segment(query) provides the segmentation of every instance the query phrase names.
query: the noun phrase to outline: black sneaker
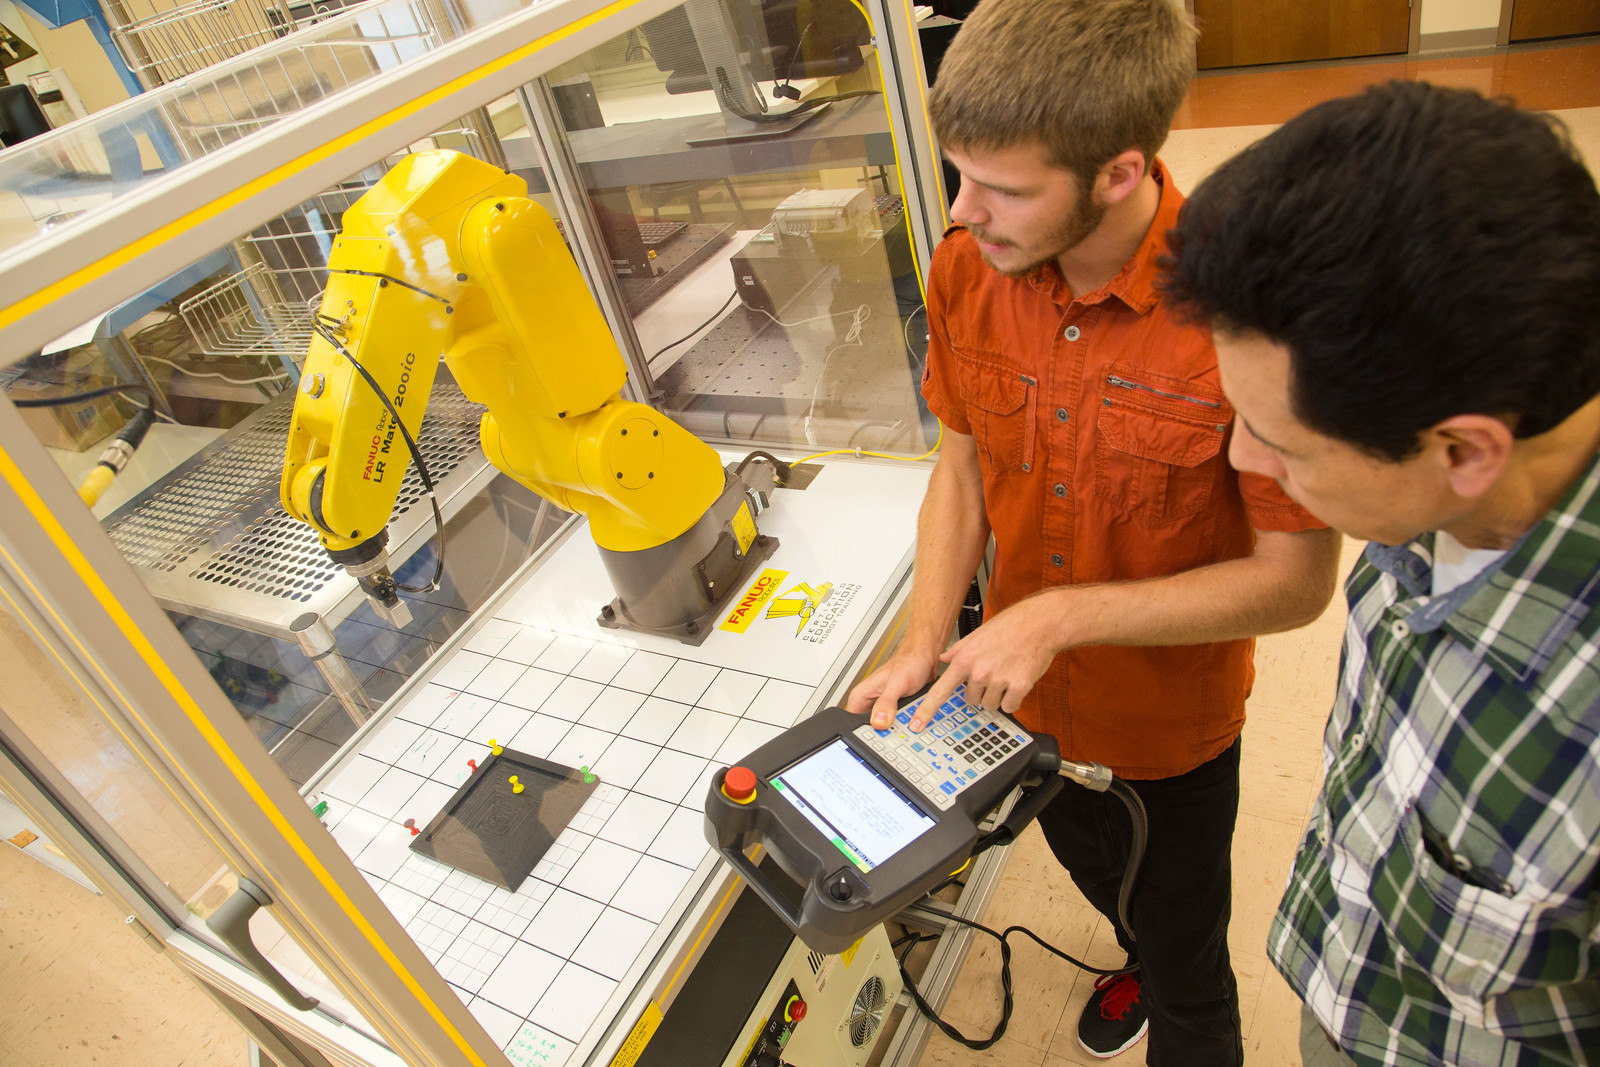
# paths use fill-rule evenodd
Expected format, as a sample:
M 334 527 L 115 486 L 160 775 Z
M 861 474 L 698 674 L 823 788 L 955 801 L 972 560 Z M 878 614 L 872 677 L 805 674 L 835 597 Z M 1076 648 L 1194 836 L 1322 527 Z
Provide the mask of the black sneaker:
M 1121 974 L 1096 978 L 1095 991 L 1084 1008 L 1078 1024 L 1079 1041 L 1084 1049 L 1097 1058 L 1111 1058 L 1129 1049 L 1143 1037 L 1148 1028 L 1147 1012 L 1140 1002 L 1140 981 L 1136 974 Z

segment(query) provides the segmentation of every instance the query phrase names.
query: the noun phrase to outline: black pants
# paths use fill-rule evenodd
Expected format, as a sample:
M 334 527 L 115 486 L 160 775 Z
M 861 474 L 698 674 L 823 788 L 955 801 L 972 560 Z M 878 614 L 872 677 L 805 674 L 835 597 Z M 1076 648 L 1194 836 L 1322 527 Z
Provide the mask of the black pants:
M 1129 937 L 1117 915 L 1118 894 L 1131 843 L 1132 822 L 1123 801 L 1111 793 L 1097 793 L 1070 782 L 1037 820 L 1054 854 L 1092 905 L 1112 922 L 1120 946 L 1140 964 L 1141 1004 L 1149 1013 L 1147 1063 L 1152 1067 L 1238 1067 L 1244 1058 L 1236 981 L 1230 965 L 1227 932 L 1231 911 L 1231 846 L 1239 799 L 1240 744 L 1237 740 L 1228 751 L 1188 773 L 1168 779 L 1128 782 L 1142 800 L 1148 814 L 1149 840 L 1129 909 L 1137 941 Z

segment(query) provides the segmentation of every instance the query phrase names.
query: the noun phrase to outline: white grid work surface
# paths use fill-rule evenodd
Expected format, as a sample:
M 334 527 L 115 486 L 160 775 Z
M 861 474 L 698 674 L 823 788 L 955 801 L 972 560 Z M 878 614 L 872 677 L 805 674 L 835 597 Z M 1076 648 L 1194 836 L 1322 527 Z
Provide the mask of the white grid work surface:
M 927 482 L 927 468 L 838 465 L 827 467 L 806 491 L 781 491 L 759 523 L 782 544 L 742 595 L 769 590 L 740 625 L 717 629 L 701 647 L 599 627 L 594 616 L 612 594 L 597 552 L 580 528 L 498 606 L 471 625 L 458 646 L 430 663 L 431 676 L 407 695 L 316 790 L 330 806 L 323 820 L 378 894 L 514 1063 L 564 1067 L 591 1055 L 603 1030 L 683 914 L 693 877 L 712 851 L 704 838 L 702 802 L 712 775 L 797 722 L 835 662 L 853 651 L 871 611 L 914 543 L 916 510 Z M 515 894 L 409 850 L 415 831 L 425 827 L 496 744 L 595 773 L 600 784 Z

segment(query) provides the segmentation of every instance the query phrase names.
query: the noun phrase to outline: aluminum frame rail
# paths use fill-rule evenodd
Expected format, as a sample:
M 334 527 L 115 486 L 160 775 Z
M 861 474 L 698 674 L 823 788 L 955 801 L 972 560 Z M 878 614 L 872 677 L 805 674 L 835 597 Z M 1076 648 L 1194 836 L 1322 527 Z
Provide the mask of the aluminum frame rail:
M 145 290 L 151 277 L 163 277 L 348 178 L 365 167 L 527 83 L 552 68 L 674 6 L 672 0 L 546 0 L 474 30 L 434 51 L 314 103 L 206 156 L 176 165 L 166 174 L 17 247 L 0 264 L 0 289 L 11 301 L 0 309 L 0 365 L 8 364 L 82 323 L 86 308 L 108 308 Z M 190 79 L 123 104 L 160 104 L 166 94 L 184 91 Z M 282 39 L 274 48 L 296 48 L 318 29 L 314 26 Z M 415 86 L 436 86 L 417 95 Z

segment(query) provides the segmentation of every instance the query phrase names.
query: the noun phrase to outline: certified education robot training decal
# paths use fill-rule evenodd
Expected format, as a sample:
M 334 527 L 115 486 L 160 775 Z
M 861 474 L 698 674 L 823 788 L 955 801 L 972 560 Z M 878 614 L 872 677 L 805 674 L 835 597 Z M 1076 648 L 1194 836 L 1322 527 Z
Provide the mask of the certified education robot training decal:
M 825 643 L 862 588 L 860 583 L 798 581 L 784 589 L 790 574 L 786 571 L 765 569 L 719 623 L 719 629 L 744 634 L 758 618 L 781 621 L 794 620 L 796 639 L 818 644 Z

